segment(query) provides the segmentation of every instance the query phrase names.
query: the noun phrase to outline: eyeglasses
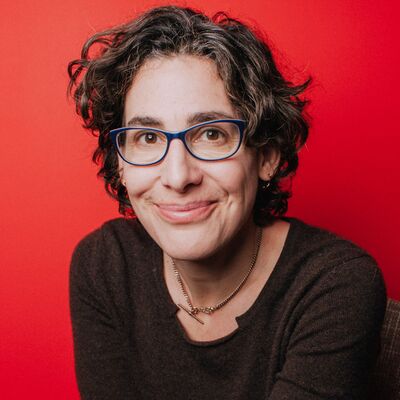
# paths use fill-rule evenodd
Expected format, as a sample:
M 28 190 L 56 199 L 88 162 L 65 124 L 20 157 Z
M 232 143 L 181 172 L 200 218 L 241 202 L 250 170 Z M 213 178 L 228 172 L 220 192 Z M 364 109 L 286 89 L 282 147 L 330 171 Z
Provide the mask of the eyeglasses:
M 209 121 L 192 126 L 182 131 L 176 132 L 170 132 L 158 129 L 147 127 L 126 127 L 115 129 L 110 131 L 110 137 L 120 156 L 124 161 L 130 164 L 140 166 L 146 166 L 158 163 L 163 160 L 167 153 L 172 139 L 180 139 L 184 144 L 189 153 L 195 158 L 206 161 L 216 161 L 225 159 L 234 155 L 239 149 L 243 139 L 243 133 L 246 126 L 246 122 L 242 120 L 230 119 L 222 119 Z

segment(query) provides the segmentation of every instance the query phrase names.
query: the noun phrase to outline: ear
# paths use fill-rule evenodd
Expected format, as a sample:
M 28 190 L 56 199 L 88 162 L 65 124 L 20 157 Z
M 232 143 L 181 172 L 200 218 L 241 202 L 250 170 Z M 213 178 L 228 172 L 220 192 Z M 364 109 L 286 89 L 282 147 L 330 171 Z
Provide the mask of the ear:
M 264 181 L 270 181 L 273 176 L 274 176 L 279 165 L 280 158 L 280 154 L 277 150 L 269 148 L 264 147 L 259 149 L 258 159 L 259 163 L 258 166 L 258 170 L 259 178 Z

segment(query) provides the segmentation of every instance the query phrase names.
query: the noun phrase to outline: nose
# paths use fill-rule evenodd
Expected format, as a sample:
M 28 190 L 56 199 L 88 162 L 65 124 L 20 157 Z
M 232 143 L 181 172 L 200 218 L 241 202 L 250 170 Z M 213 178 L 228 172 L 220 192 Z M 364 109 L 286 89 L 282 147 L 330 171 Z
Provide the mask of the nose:
M 193 186 L 198 185 L 202 182 L 202 172 L 199 164 L 201 161 L 194 158 L 187 150 L 183 142 L 179 139 L 173 139 L 171 142 L 166 156 L 162 162 L 161 183 L 165 186 L 178 192 L 183 193 Z

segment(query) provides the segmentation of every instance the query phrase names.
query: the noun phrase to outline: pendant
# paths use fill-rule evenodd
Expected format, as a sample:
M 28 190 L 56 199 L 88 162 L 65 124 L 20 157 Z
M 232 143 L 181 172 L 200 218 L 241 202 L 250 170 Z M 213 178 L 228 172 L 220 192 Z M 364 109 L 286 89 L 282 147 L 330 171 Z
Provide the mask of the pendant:
M 193 318 L 198 322 L 204 325 L 204 322 L 200 319 L 191 311 L 182 305 L 180 304 L 176 304 L 189 315 Z

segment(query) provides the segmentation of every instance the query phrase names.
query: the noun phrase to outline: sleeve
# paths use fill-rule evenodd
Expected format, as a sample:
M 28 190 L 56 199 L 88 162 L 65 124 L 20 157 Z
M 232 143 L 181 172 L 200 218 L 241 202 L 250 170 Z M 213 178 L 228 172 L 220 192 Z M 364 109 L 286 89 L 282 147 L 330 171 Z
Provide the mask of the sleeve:
M 85 400 L 118 400 L 133 399 L 132 379 L 129 362 L 129 348 L 121 328 L 118 325 L 112 302 L 107 296 L 107 289 L 100 271 L 100 263 L 105 262 L 106 257 L 104 247 L 101 241 L 101 231 L 96 231 L 80 242 L 74 251 L 71 262 L 69 287 L 70 291 L 70 309 L 72 326 L 76 377 L 81 398 Z
M 321 277 L 311 286 L 305 289 L 306 294 L 296 307 L 296 312 L 300 312 L 289 340 L 282 369 L 277 375 L 269 400 L 365 399 L 369 376 L 379 351 L 379 336 L 386 305 L 386 292 L 382 276 L 373 259 L 368 256 L 362 256 L 348 261 Z

